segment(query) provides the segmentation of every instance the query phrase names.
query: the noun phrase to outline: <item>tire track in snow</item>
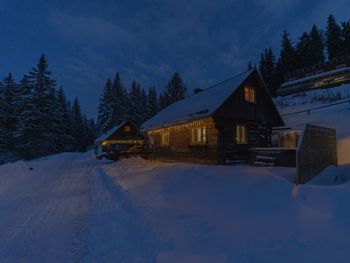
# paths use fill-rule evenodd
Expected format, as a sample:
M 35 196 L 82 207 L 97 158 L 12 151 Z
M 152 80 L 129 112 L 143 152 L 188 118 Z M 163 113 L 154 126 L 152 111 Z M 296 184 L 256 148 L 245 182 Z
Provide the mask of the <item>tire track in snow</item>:
M 87 229 L 86 231 L 89 209 L 89 200 L 90 190 L 89 183 L 90 175 L 91 171 L 86 170 L 80 174 L 81 182 L 79 192 L 79 201 L 75 216 L 72 222 L 73 234 L 73 238 L 71 246 L 71 256 L 70 258 L 72 262 L 77 263 L 86 261 L 86 257 L 88 253 L 87 238 Z
M 119 184 L 111 179 L 101 167 L 97 167 L 91 175 L 91 217 L 88 224 L 89 234 L 89 250 L 88 261 L 93 262 L 99 261 L 100 262 L 131 262 L 150 263 L 156 262 L 157 254 L 160 243 L 158 237 L 154 233 L 152 227 L 143 215 L 141 208 L 127 196 L 127 194 Z

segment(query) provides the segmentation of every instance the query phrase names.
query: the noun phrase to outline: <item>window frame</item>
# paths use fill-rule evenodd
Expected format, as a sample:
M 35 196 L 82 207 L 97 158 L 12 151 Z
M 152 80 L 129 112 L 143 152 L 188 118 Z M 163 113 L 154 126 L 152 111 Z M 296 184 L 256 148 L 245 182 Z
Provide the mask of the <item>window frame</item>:
M 248 85 L 245 85 L 244 88 L 244 100 L 247 102 L 252 103 L 256 103 L 256 89 Z
M 248 135 L 247 124 L 243 123 L 237 123 L 235 129 L 236 134 L 235 135 L 236 143 L 239 144 L 247 144 L 248 142 Z M 242 136 L 243 135 L 245 136 Z
M 169 141 L 170 143 L 170 132 L 168 131 L 162 131 L 160 134 L 160 146 L 165 147 L 169 146 L 170 145 Z
M 123 128 L 123 132 L 128 133 L 131 131 L 131 127 L 129 125 L 125 125 Z
M 205 126 L 195 126 L 197 127 L 192 127 L 190 130 L 190 145 L 206 145 L 207 143 L 207 127 Z

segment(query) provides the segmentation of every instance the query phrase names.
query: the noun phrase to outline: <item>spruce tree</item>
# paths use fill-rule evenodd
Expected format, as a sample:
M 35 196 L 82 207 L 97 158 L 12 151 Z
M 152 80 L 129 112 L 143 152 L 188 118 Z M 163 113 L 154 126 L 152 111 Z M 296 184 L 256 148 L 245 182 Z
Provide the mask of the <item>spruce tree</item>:
M 338 57 L 342 55 L 342 34 L 340 26 L 337 23 L 333 15 L 329 15 L 327 22 L 326 34 L 327 36 L 327 47 L 328 57 L 330 60 Z
M 150 107 L 147 94 L 145 90 L 145 89 L 142 88 L 141 91 L 141 99 L 140 97 L 142 108 L 142 113 L 141 111 L 142 120 L 139 126 L 143 123 L 149 118 L 150 112 Z
M 80 104 L 77 98 L 76 97 L 72 105 L 71 116 L 74 125 L 73 128 L 72 133 L 74 140 L 74 150 L 82 152 L 86 151 L 87 141 L 87 136 L 85 132 L 85 127 L 84 118 L 81 112 L 81 109 Z
M 114 124 L 113 119 L 113 109 L 112 107 L 113 101 L 111 93 L 112 93 L 112 82 L 110 78 L 106 81 L 106 83 L 103 92 L 102 96 L 101 96 L 98 108 L 97 129 L 99 135 L 105 133 L 110 129 L 112 128 Z
M 18 105 L 20 105 L 18 116 L 18 120 L 16 142 L 17 140 L 16 147 L 17 151 L 23 159 L 30 159 L 41 155 L 37 153 L 36 144 L 41 143 L 40 136 L 36 131 L 37 123 L 37 108 L 35 104 L 35 99 L 34 97 L 35 93 L 33 85 L 32 86 L 28 79 L 28 76 L 24 76 L 20 84 L 20 94 L 19 98 Z
M 125 96 L 123 85 L 120 76 L 121 75 L 117 72 L 113 81 L 111 88 L 111 92 L 110 94 L 111 98 L 112 118 L 112 126 L 116 125 L 118 121 L 125 118 L 126 116 L 126 107 L 127 107 L 125 99 L 126 94 Z
M 313 26 L 310 33 L 311 41 L 311 60 L 312 60 L 311 64 L 323 63 L 325 61 L 324 50 L 324 40 L 322 32 L 320 31 L 316 25 L 313 25 Z
M 128 110 L 129 108 L 128 116 L 130 120 L 134 122 L 137 126 L 140 126 L 143 122 L 145 109 L 143 104 L 142 103 L 143 99 L 142 98 L 142 93 L 140 85 L 135 81 L 133 81 L 131 85 L 129 96 L 129 105 Z
M 276 91 L 276 87 L 275 72 L 276 71 L 275 64 L 275 57 L 273 53 L 271 46 L 270 48 L 266 49 L 265 50 L 263 56 L 262 54 L 262 59 L 260 67 L 263 71 L 261 72 L 262 76 L 271 95 L 271 96 L 275 96 Z
M 266 64 L 265 61 L 265 51 L 262 53 L 261 54 L 259 64 L 259 70 L 261 75 L 264 79 L 265 80 L 266 73 L 265 64 Z
M 32 147 L 35 149 L 28 149 L 32 156 L 30 157 L 37 157 L 50 154 L 51 153 L 57 152 L 56 137 L 59 133 L 57 125 L 58 116 L 55 99 L 56 99 L 55 92 L 56 81 L 51 78 L 51 73 L 48 69 L 48 65 L 45 57 L 43 54 L 39 59 L 37 66 L 33 68 L 31 72 L 29 72 L 28 80 L 34 91 L 33 96 L 33 102 L 34 106 L 31 120 L 33 123 L 27 125 L 29 126 L 33 125 L 33 129 L 32 134 L 37 133 L 33 138 L 28 138 L 28 148 Z
M 248 70 L 252 70 L 253 66 L 252 68 L 252 64 L 250 60 L 248 63 L 248 68 L 247 66 Z
M 350 56 L 350 21 L 347 21 L 342 23 L 342 39 L 343 43 L 342 44 L 343 54 L 346 56 Z
M 0 104 L 0 151 L 7 161 L 11 161 L 17 158 L 15 151 L 15 140 L 17 121 L 17 117 L 16 100 L 17 96 L 16 91 L 16 84 L 11 74 L 7 74 L 9 75 L 4 79 L 2 88 Z
M 162 96 L 162 101 L 160 101 L 160 105 L 162 109 L 163 108 L 167 107 L 167 106 L 185 98 L 186 96 L 187 89 L 179 73 L 176 72 L 166 86 Z
M 296 48 L 297 56 L 297 68 L 301 68 L 309 66 L 313 64 L 314 64 L 313 58 L 312 55 L 312 40 L 308 33 L 306 32 L 304 32 L 300 38 L 298 43 L 297 44 Z
M 60 88 L 57 92 L 56 96 L 58 113 L 59 113 L 58 118 L 59 120 L 58 125 L 58 129 L 59 129 L 61 133 L 57 138 L 57 144 L 58 150 L 59 152 L 66 151 L 72 151 L 74 148 L 74 140 L 72 135 L 73 123 L 71 119 L 70 112 L 68 107 L 68 103 L 63 89 L 61 86 Z
M 88 146 L 93 145 L 94 141 L 96 138 L 96 128 L 95 123 L 93 119 L 88 119 L 84 116 L 85 133 L 86 133 L 87 144 Z
M 156 114 L 157 114 L 159 110 L 159 106 L 158 101 L 156 89 L 153 87 L 151 87 L 148 91 L 148 108 L 149 106 L 148 113 L 148 119 L 152 117 Z
M 286 73 L 293 71 L 296 69 L 296 54 L 295 49 L 289 37 L 289 33 L 285 30 L 282 36 L 280 56 L 276 67 L 276 81 L 278 86 L 284 82 L 284 77 Z

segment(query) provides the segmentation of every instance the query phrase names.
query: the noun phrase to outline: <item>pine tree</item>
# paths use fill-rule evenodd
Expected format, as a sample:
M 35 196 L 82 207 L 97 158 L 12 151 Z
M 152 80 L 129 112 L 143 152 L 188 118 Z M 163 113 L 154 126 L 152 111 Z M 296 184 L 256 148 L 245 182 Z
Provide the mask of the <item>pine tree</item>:
M 141 91 L 141 97 L 140 99 L 142 104 L 141 105 L 142 111 L 140 112 L 141 114 L 141 124 L 140 122 L 139 126 L 147 120 L 150 114 L 149 112 L 150 108 L 150 107 L 147 94 L 145 90 L 145 89 L 142 88 Z
M 128 106 L 129 111 L 128 116 L 130 120 L 134 122 L 137 126 L 140 126 L 143 122 L 145 109 L 143 104 L 142 103 L 142 93 L 140 85 L 135 81 L 133 81 L 131 85 L 129 96 L 129 108 Z
M 111 97 L 112 83 L 111 79 L 109 78 L 106 82 L 99 104 L 98 108 L 97 129 L 99 135 L 104 133 L 106 132 L 113 127 L 114 124 L 113 119 L 113 109 L 112 107 L 113 101 Z
M 284 77 L 287 72 L 295 71 L 296 67 L 296 54 L 295 49 L 289 37 L 289 33 L 285 30 L 282 36 L 280 56 L 276 67 L 276 81 L 278 86 L 282 84 L 284 81 Z
M 271 47 L 267 49 L 266 48 L 262 55 L 260 63 L 260 67 L 262 76 L 271 95 L 275 97 L 276 89 L 276 78 L 275 80 L 276 73 L 275 75 L 276 67 L 275 57 L 274 55 Z
M 74 148 L 74 140 L 72 134 L 73 124 L 71 118 L 67 100 L 64 91 L 62 87 L 60 87 L 60 88 L 57 92 L 56 98 L 57 104 L 58 114 L 59 112 L 58 119 L 59 117 L 58 128 L 61 133 L 57 138 L 57 144 L 58 150 L 59 152 L 66 151 L 72 151 Z
M 297 56 L 297 66 L 298 68 L 302 68 L 313 64 L 312 49 L 312 42 L 311 38 L 307 32 L 304 32 L 300 38 L 296 48 Z
M 166 86 L 162 96 L 162 101 L 160 101 L 160 105 L 162 109 L 163 108 L 167 107 L 167 106 L 185 98 L 186 96 L 187 89 L 179 73 L 175 73 L 171 79 Z
M 0 151 L 4 157 L 5 156 L 8 161 L 14 160 L 16 159 L 15 146 L 15 140 L 17 121 L 17 117 L 16 100 L 17 96 L 16 91 L 16 84 L 11 74 L 7 74 L 9 75 L 4 79 L 2 88 L 0 104 Z
M 264 79 L 265 80 L 266 73 L 265 64 L 266 64 L 265 61 L 265 51 L 262 53 L 261 54 L 259 64 L 259 70 L 261 75 Z
M 342 34 L 340 26 L 337 23 L 333 15 L 329 15 L 327 22 L 327 29 L 326 33 L 327 37 L 327 46 L 328 58 L 331 59 L 336 58 L 342 55 L 342 38 L 341 34 Z
M 85 127 L 84 120 L 83 116 L 81 112 L 81 108 L 79 102 L 77 98 L 75 98 L 72 108 L 71 113 L 71 117 L 74 124 L 72 133 L 74 140 L 74 150 L 82 152 L 86 151 L 86 146 L 87 137 L 85 131 Z
M 315 24 L 313 26 L 310 33 L 311 41 L 311 56 L 312 64 L 322 63 L 325 61 L 324 50 L 324 38 L 322 33 Z
M 148 92 L 148 105 L 149 109 L 148 110 L 148 115 L 147 117 L 148 119 L 152 117 L 156 114 L 157 114 L 159 110 L 159 106 L 158 101 L 156 89 L 153 87 L 151 87 Z
M 248 62 L 248 68 L 247 66 L 248 70 L 252 70 L 253 67 L 252 66 L 251 61 Z
M 125 110 L 127 106 L 125 100 L 125 95 L 122 82 L 120 76 L 121 75 L 117 72 L 113 81 L 111 88 L 111 93 L 110 95 L 112 111 L 112 126 L 116 125 L 116 123 L 120 120 L 125 118 L 126 116 L 126 110 Z
M 40 135 L 36 131 L 36 114 L 37 110 L 34 99 L 34 87 L 29 83 L 28 76 L 24 76 L 20 84 L 20 94 L 19 98 L 18 105 L 20 105 L 18 116 L 18 120 L 16 142 L 17 140 L 16 146 L 17 152 L 20 154 L 21 158 L 28 159 L 40 156 L 36 153 L 35 144 L 40 142 Z
M 86 134 L 86 138 L 87 140 L 86 145 L 89 146 L 93 144 L 95 139 L 96 139 L 96 128 L 95 123 L 93 119 L 87 119 L 84 115 L 84 122 Z
M 343 54 L 346 56 L 350 56 L 350 21 L 347 21 L 342 23 L 342 37 L 343 45 L 342 43 Z

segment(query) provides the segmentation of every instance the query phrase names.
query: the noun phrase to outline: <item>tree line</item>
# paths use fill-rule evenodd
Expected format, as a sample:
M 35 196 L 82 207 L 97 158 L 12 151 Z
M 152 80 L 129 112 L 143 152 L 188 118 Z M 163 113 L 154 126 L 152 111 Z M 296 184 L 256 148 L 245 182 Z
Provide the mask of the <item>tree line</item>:
M 169 81 L 162 92 L 158 95 L 154 86 L 147 89 L 141 87 L 139 83 L 133 80 L 129 88 L 126 88 L 121 80 L 120 73 L 117 72 L 113 80 L 108 78 L 104 86 L 103 92 L 99 101 L 98 110 L 98 114 L 96 126 L 98 134 L 102 134 L 114 127 L 119 120 L 131 120 L 139 127 L 148 119 L 152 117 L 162 109 L 177 101 L 185 98 L 187 94 L 187 88 L 182 78 L 178 72 L 174 74 Z
M 326 59 L 331 60 L 335 58 L 346 56 L 350 56 L 350 21 L 345 21 L 338 24 L 334 16 L 329 14 L 326 29 L 320 29 L 315 25 L 307 32 L 303 32 L 295 44 L 291 41 L 290 34 L 286 31 L 282 34 L 280 48 L 280 53 L 277 59 L 271 47 L 265 49 L 261 55 L 258 67 L 265 82 L 272 96 L 276 96 L 276 90 L 285 80 L 285 74 L 292 71 L 319 63 L 324 63 Z M 247 66 L 251 68 L 251 63 Z
M 10 72 L 0 84 L 0 163 L 22 159 L 30 159 L 66 151 L 85 151 L 88 145 L 92 144 L 95 137 L 95 125 L 93 120 L 86 117 L 81 111 L 80 105 L 77 97 L 72 103 L 66 99 L 64 91 L 62 87 L 57 89 L 55 80 L 51 76 L 45 56 L 43 54 L 37 63 L 28 74 L 24 75 L 19 83 L 17 83 Z

